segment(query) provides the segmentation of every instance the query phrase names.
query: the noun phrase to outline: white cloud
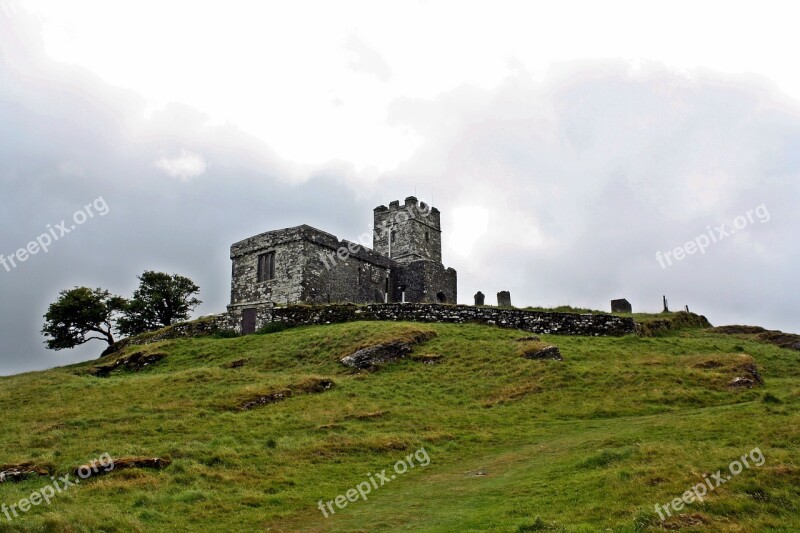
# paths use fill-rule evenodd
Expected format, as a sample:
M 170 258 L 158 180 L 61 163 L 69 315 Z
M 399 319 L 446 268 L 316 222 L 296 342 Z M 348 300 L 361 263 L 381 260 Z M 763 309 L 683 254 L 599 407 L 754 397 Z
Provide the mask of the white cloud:
M 154 163 L 156 167 L 171 177 L 177 178 L 182 181 L 188 181 L 193 178 L 203 174 L 206 170 L 207 164 L 204 158 L 200 155 L 190 152 L 186 150 L 182 150 L 179 156 L 171 157 L 162 157 Z
M 475 206 L 466 206 L 464 207 L 457 207 L 452 209 L 453 228 L 450 234 L 447 238 L 449 245 L 453 250 L 464 258 L 468 257 L 473 248 L 475 242 L 487 232 L 488 226 L 489 214 L 485 207 Z

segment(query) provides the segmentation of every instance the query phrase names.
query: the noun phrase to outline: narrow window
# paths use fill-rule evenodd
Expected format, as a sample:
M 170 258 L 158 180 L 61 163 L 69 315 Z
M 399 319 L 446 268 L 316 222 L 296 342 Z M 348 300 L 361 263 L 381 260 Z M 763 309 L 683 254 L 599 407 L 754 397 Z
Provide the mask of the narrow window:
M 425 233 L 425 241 L 428 242 L 429 242 L 429 233 L 427 230 Z
M 274 268 L 275 252 L 267 252 L 269 253 L 262 254 L 258 256 L 257 281 L 262 282 L 274 279 Z
M 395 243 L 396 239 L 396 233 L 397 232 L 393 231 L 391 233 L 391 243 Z

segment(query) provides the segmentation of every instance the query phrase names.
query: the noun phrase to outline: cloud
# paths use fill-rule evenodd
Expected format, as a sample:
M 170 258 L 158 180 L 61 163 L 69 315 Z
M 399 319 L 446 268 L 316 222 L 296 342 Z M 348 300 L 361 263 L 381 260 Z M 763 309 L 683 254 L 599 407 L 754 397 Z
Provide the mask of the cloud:
M 163 157 L 155 162 L 155 166 L 161 170 L 166 174 L 185 182 L 206 172 L 207 165 L 205 159 L 199 155 L 182 149 L 180 155 L 171 158 Z
M 676 309 L 686 304 L 718 323 L 744 322 L 793 331 L 800 298 L 793 290 L 800 253 L 796 237 L 800 214 L 796 208 L 800 187 L 800 112 L 766 80 L 694 69 L 682 72 L 644 60 L 634 69 L 622 60 L 564 63 L 543 77 L 531 75 L 521 65 L 496 85 L 464 84 L 433 96 L 396 98 L 388 109 L 377 101 L 367 114 L 387 123 L 331 119 L 312 111 L 302 117 L 290 111 L 300 139 L 312 128 L 344 150 L 358 139 L 373 138 L 368 151 L 390 150 L 393 143 L 381 127 L 404 131 L 413 139 L 401 165 L 390 172 L 359 173 L 348 157 L 321 165 L 289 159 L 234 123 L 212 122 L 205 110 L 178 103 L 155 106 L 139 94 L 105 83 L 88 70 L 49 61 L 42 51 L 35 25 L 22 14 L 12 24 L 0 16 L 0 73 L 0 124 L 14 126 L 0 130 L 0 185 L 6 204 L 0 212 L 0 253 L 9 254 L 100 195 L 112 211 L 12 272 L 0 271 L 0 300 L 9 304 L 0 306 L 0 374 L 48 367 L 98 356 L 101 343 L 67 353 L 45 351 L 39 332 L 44 311 L 60 290 L 77 285 L 100 286 L 127 297 L 136 286 L 136 275 L 149 268 L 188 275 L 201 286 L 202 313 L 222 312 L 229 299 L 230 243 L 266 230 L 306 223 L 344 238 L 357 239 L 371 221 L 372 207 L 416 192 L 441 210 L 445 264 L 459 270 L 459 301 L 467 304 L 478 289 L 488 295 L 510 289 L 515 305 L 569 304 L 607 309 L 610 298 L 627 297 L 637 310 L 659 311 L 662 293 Z M 772 217 L 666 269 L 660 268 L 655 252 L 670 250 L 764 203 Z M 355 67 L 380 77 L 392 74 L 355 40 Z M 289 96 L 263 92 L 278 107 Z M 308 97 L 302 94 L 291 101 L 292 110 L 304 106 Z
M 686 304 L 717 322 L 746 322 L 797 330 L 792 318 L 800 297 L 784 290 L 793 284 L 800 251 L 793 236 L 800 223 L 800 213 L 794 208 L 800 189 L 800 161 L 791 147 L 800 144 L 800 116 L 796 102 L 789 102 L 766 81 L 748 77 L 730 77 L 706 70 L 680 74 L 655 62 L 644 62 L 634 74 L 623 60 L 562 64 L 541 81 L 521 71 L 490 91 L 465 85 L 431 100 L 399 99 L 391 109 L 391 119 L 416 130 L 429 141 L 392 175 L 400 184 L 435 183 L 444 225 L 445 261 L 459 270 L 459 300 L 466 302 L 478 289 L 488 295 L 509 288 L 517 305 L 571 304 L 606 309 L 611 298 L 627 297 L 638 310 L 658 311 L 662 293 L 678 308 Z M 669 250 L 764 203 L 773 219 L 717 244 L 704 255 L 693 255 L 665 270 L 656 261 L 655 252 Z M 464 244 L 461 208 L 477 206 L 490 213 L 486 232 L 476 237 L 468 260 L 458 255 Z
M 387 82 L 391 79 L 392 73 L 391 68 L 381 55 L 374 49 L 365 44 L 357 34 L 353 33 L 348 38 L 345 45 L 345 49 L 352 53 L 352 58 L 349 62 L 349 66 L 356 72 L 363 72 L 373 76 L 382 82 Z

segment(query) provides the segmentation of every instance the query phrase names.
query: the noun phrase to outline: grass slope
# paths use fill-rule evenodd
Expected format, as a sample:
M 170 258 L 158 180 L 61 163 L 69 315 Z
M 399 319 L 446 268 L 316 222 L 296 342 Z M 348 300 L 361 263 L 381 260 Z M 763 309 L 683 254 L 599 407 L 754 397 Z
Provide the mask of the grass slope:
M 435 531 L 657 531 L 664 527 L 689 531 L 800 531 L 800 392 L 798 352 L 700 329 L 682 329 L 654 337 L 601 338 L 541 336 L 561 349 L 565 361 L 534 361 L 519 357 L 521 332 L 478 325 L 357 322 L 295 328 L 267 335 L 173 340 L 130 348 L 112 358 L 141 351 L 168 355 L 151 368 L 99 378 L 88 374 L 95 362 L 0 379 L 0 464 L 33 462 L 64 473 L 107 452 L 114 456 L 168 457 L 173 463 L 164 470 L 124 470 L 83 482 L 10 523 L 0 514 L 0 531 Z M 341 366 L 337 359 L 371 343 L 413 338 L 423 331 L 437 335 L 414 350 L 415 356 L 438 355 L 437 364 L 425 364 L 413 358 L 389 364 L 375 372 L 357 372 Z M 427 468 L 418 467 L 326 519 L 317 507 L 318 500 L 330 500 L 423 446 L 431 459 Z M 743 472 L 661 525 L 654 504 L 666 503 L 757 446 L 767 461 Z M 0 503 L 13 504 L 45 485 L 49 478 L 36 478 L 19 483 L 0 483 Z M 753 390 L 730 390 L 726 384 L 754 360 L 766 384 Z M 243 411 L 236 407 L 256 397 L 287 389 L 296 392 L 285 400 Z M 323 392 L 311 391 L 307 384 L 331 379 L 336 385 Z M 240 368 L 226 368 L 241 358 L 247 360 Z

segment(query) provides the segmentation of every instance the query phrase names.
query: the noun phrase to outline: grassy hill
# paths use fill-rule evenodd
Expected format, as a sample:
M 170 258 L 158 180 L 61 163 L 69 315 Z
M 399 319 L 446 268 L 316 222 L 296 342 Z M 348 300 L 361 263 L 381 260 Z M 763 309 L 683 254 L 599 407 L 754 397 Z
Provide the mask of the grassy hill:
M 335 325 L 299 327 L 261 336 L 180 339 L 129 347 L 102 362 L 142 353 L 162 355 L 139 372 L 121 367 L 107 377 L 92 375 L 98 361 L 0 379 L 0 466 L 30 463 L 60 476 L 99 456 L 161 458 L 171 463 L 163 469 L 132 468 L 85 480 L 9 522 L 0 513 L 0 531 L 438 531 L 785 531 L 800 531 L 800 352 L 759 342 L 745 335 L 732 335 L 699 328 L 676 329 L 651 337 L 604 338 L 540 336 L 560 349 L 565 361 L 521 358 L 524 332 L 479 325 L 355 322 Z M 654 507 L 669 502 L 757 447 L 766 461 L 751 466 L 662 523 Z M 411 356 L 373 371 L 357 371 L 340 365 L 339 358 L 379 342 L 430 338 L 415 347 Z M 417 452 L 415 467 L 347 506 L 326 518 L 318 507 L 355 487 Z M 12 505 L 51 482 L 49 476 L 36 476 L 17 483 L 0 483 L 0 504 Z M 754 363 L 765 384 L 749 389 L 728 386 L 735 377 L 751 376 Z

